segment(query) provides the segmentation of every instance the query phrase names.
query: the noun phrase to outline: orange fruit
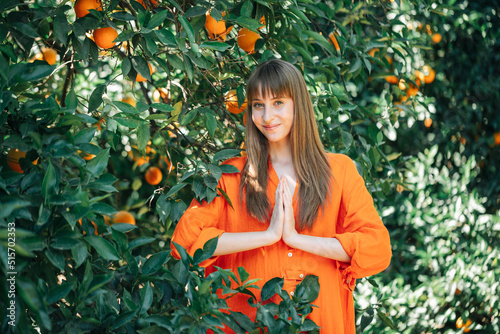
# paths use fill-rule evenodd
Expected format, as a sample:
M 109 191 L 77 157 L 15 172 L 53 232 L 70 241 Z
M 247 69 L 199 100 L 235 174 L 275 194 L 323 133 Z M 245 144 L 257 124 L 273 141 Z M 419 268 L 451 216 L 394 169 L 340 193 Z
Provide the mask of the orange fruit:
M 260 22 L 263 26 L 260 27 L 259 29 L 260 29 L 264 28 L 266 24 L 265 15 L 263 15 L 260 20 Z
M 416 86 L 411 83 L 409 83 L 409 87 L 406 91 L 407 96 L 413 96 L 417 94 L 419 90 L 418 87 L 419 86 Z M 416 80 L 417 85 L 421 84 L 420 83 L 419 79 L 416 79 Z
M 113 218 L 113 223 L 126 223 L 130 224 L 135 225 L 136 223 L 135 219 L 133 215 L 127 211 L 122 210 L 122 211 L 117 212 Z
M 218 40 L 222 42 L 226 40 L 227 35 L 232 31 L 233 27 L 234 26 L 230 26 L 226 31 L 219 35 L 215 35 L 210 32 L 208 32 L 209 38 L 213 40 L 217 39 Z
M 240 152 L 240 154 L 243 158 L 244 157 L 247 155 L 245 149 L 245 143 L 243 142 L 240 147 L 240 149 L 244 150 Z
M 257 40 L 260 39 L 260 34 L 257 33 L 250 30 L 246 28 L 243 28 L 239 30 L 237 41 L 239 46 L 239 47 L 248 53 L 254 53 L 255 49 L 255 45 Z
M 149 0 L 150 5 L 154 8 L 157 7 L 158 3 L 156 0 Z M 144 8 L 147 8 L 146 4 L 144 0 L 137 0 L 137 2 L 138 2 L 144 6 Z
M 104 27 L 94 30 L 93 35 L 95 43 L 100 47 L 104 49 L 108 49 L 113 47 L 117 44 L 113 41 L 118 37 L 118 33 L 114 28 L 110 27 Z
M 494 132 L 494 139 L 495 145 L 500 145 L 500 132 L 496 132 L 495 134 Z
M 375 48 L 371 49 L 368 53 L 371 57 L 375 57 L 375 53 L 380 50 L 378 49 L 380 48 Z
M 91 221 L 91 222 L 94 227 L 95 231 L 95 235 L 98 235 L 98 230 L 97 226 L 95 222 Z M 78 222 L 79 222 L 80 226 L 82 225 L 82 218 L 80 218 Z M 85 230 L 84 232 L 83 230 L 83 234 L 86 234 Z
M 243 116 L 243 123 L 246 128 L 247 122 L 247 113 L 246 110 Z
M 155 185 L 159 184 L 162 180 L 163 176 L 161 170 L 157 167 L 153 166 L 153 167 L 148 168 L 145 174 L 145 176 L 146 182 L 150 184 L 151 185 Z
M 437 33 L 433 33 L 435 34 L 432 34 L 431 38 L 433 42 L 433 43 L 437 44 L 438 43 L 442 40 L 442 38 L 441 34 Z
M 401 90 L 405 90 L 406 88 L 406 81 L 404 79 L 400 79 L 399 82 L 398 86 Z
M 57 51 L 51 48 L 43 48 L 41 51 L 43 58 L 49 65 L 52 65 L 56 63 L 56 61 Z
M 139 167 L 148 162 L 149 162 L 149 157 L 141 157 L 136 160 L 137 162 L 137 166 L 139 166 Z
M 10 149 L 7 156 L 7 161 L 8 165 L 11 169 L 12 170 L 18 173 L 23 173 L 23 171 L 20 166 L 19 161 L 19 159 L 24 158 L 25 158 L 26 154 L 26 152 L 20 151 L 17 149 Z
M 226 32 L 226 24 L 224 20 L 217 21 L 211 16 L 209 12 L 207 12 L 206 15 L 205 27 L 210 34 L 215 35 L 220 35 Z M 225 14 L 225 12 L 222 12 L 222 18 Z
M 434 81 L 436 73 L 435 72 L 430 66 L 427 65 L 422 68 L 424 77 L 423 81 L 427 84 L 431 83 Z
M 431 118 L 426 118 L 424 121 L 424 125 L 427 129 L 428 128 L 432 125 L 432 121 L 433 122 Z
M 134 98 L 129 96 L 126 97 L 122 99 L 121 98 L 121 102 L 124 102 L 129 104 L 133 106 L 134 107 L 136 106 L 136 102 Z
M 230 112 L 234 114 L 238 114 L 246 110 L 247 106 L 247 101 L 245 98 L 245 102 L 241 105 L 241 107 L 238 106 L 238 102 L 236 90 L 229 90 L 225 95 L 226 107 Z
M 143 77 L 143 76 L 138 73 L 137 74 L 135 81 L 138 82 L 143 82 L 147 81 L 147 79 Z M 153 69 L 151 65 L 148 63 L 149 68 L 150 72 L 151 75 L 153 73 Z
M 329 39 L 330 41 L 334 46 L 337 51 L 340 51 L 340 47 L 336 37 L 337 36 L 339 35 L 335 32 L 333 32 L 329 34 Z M 375 53 L 375 52 L 376 51 L 372 52 Z M 373 50 L 375 50 L 374 48 Z
M 88 14 L 90 9 L 96 10 L 98 11 L 102 11 L 102 5 L 100 0 L 78 0 L 74 7 L 75 13 L 78 18 L 84 17 Z
M 157 103 L 161 101 L 159 100 L 168 100 L 170 97 L 170 92 L 166 88 L 160 87 L 162 88 L 159 88 L 153 92 L 153 100 Z
M 395 84 L 399 82 L 398 78 L 396 76 L 392 75 L 390 76 L 385 77 L 385 80 L 390 83 L 393 84 Z

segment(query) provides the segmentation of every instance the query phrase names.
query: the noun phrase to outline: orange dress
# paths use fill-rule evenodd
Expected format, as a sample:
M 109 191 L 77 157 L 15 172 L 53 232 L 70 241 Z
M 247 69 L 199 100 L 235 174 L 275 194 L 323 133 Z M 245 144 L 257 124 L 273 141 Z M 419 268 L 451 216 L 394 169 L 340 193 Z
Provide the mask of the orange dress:
M 261 278 L 257 283 L 262 289 L 263 284 L 274 277 L 284 277 L 283 289 L 289 292 L 294 291 L 295 287 L 307 274 L 319 276 L 320 294 L 313 304 L 319 307 L 314 309 L 310 317 L 321 329 L 321 333 L 355 333 L 355 318 L 352 292 L 355 285 L 355 279 L 373 275 L 385 269 L 390 264 L 391 252 L 389 233 L 382 222 L 373 204 L 373 200 L 366 188 L 363 179 L 358 173 L 352 160 L 347 155 L 327 153 L 334 178 L 332 200 L 325 205 L 324 212 L 320 209 L 313 228 L 299 233 L 315 236 L 337 238 L 351 259 L 351 263 L 344 263 L 292 248 L 280 241 L 272 245 L 248 251 L 209 258 L 202 265 L 207 266 L 207 274 L 214 271 L 213 265 L 235 271 L 242 265 L 253 278 Z M 201 205 L 194 199 L 180 220 L 173 235 L 172 240 L 186 248 L 191 255 L 209 240 L 226 232 L 240 232 L 263 231 L 267 229 L 269 223 L 262 223 L 247 214 L 245 202 L 239 206 L 239 188 L 241 173 L 223 174 L 218 185 L 225 191 L 231 200 L 234 210 L 230 207 L 222 197 L 216 197 L 208 206 L 205 200 Z M 257 311 L 247 303 L 248 296 L 239 294 L 227 300 L 228 305 L 234 311 L 242 312 L 254 320 Z M 275 205 L 275 193 L 280 179 L 269 161 L 269 179 L 267 192 L 271 207 Z M 233 158 L 224 162 L 235 166 L 241 171 L 247 158 Z M 297 222 L 298 204 L 297 186 L 293 198 L 294 215 Z M 172 246 L 172 254 L 179 259 L 179 255 Z M 259 299 L 260 291 L 253 291 Z

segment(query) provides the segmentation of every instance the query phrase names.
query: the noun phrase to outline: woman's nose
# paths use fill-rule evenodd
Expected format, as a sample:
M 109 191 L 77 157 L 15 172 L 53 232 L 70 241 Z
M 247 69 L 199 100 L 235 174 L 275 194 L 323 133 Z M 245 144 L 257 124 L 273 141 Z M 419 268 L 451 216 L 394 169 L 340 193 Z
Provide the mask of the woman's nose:
M 264 122 L 268 123 L 273 120 L 275 116 L 273 111 L 271 110 L 273 109 L 268 106 L 264 106 L 263 119 Z

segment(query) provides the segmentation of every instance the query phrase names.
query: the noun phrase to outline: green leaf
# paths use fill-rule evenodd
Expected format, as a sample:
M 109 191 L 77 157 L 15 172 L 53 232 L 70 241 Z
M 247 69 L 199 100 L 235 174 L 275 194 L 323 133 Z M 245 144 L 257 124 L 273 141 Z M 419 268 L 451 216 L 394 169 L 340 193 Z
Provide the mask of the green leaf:
M 249 274 L 248 273 L 245 269 L 244 267 L 238 267 L 238 272 L 241 284 L 242 283 L 243 283 L 249 278 Z
M 76 263 L 76 268 L 77 268 L 84 262 L 88 255 L 88 253 L 87 248 L 85 244 L 81 242 L 79 242 L 71 248 L 71 250 L 72 256 Z
M 165 20 L 169 14 L 169 12 L 168 10 L 164 10 L 159 12 L 158 12 L 153 15 L 147 26 L 149 29 L 153 29 L 162 24 Z
M 172 32 L 166 29 L 158 29 L 160 30 L 155 30 L 154 32 L 161 43 L 166 46 L 176 47 L 177 45 L 176 41 L 175 36 Z
M 385 314 L 378 310 L 377 309 L 377 314 L 391 329 L 396 330 L 396 328 L 392 320 L 385 315 Z
M 163 103 L 155 103 L 151 104 L 151 107 L 164 112 L 170 112 L 175 109 L 174 108 L 173 106 Z
M 342 141 L 346 149 L 349 149 L 353 142 L 353 137 L 351 133 L 346 131 L 343 131 L 342 129 L 341 135 Z
M 200 48 L 204 48 L 211 49 L 222 52 L 226 51 L 227 49 L 231 47 L 230 45 L 222 42 L 208 41 L 210 42 L 203 42 L 200 46 Z
M 228 164 L 223 164 L 219 165 L 220 170 L 221 168 L 222 173 L 240 173 L 240 170 L 236 167 L 232 165 Z
M 96 275 L 92 280 L 88 288 L 87 294 L 88 293 L 89 294 L 97 290 L 112 280 L 114 276 L 113 274 L 103 274 L 101 275 Z
M 105 91 L 106 87 L 106 85 L 101 84 L 96 87 L 92 93 L 89 99 L 89 103 L 88 112 L 90 113 L 94 111 L 100 106 L 103 101 L 102 97 Z
M 156 240 L 155 238 L 149 237 L 140 237 L 138 238 L 133 240 L 129 242 L 129 248 L 128 246 L 129 251 L 133 250 L 133 249 L 143 245 L 145 245 L 152 242 Z
M 94 136 L 97 129 L 96 127 L 92 127 L 90 128 L 85 128 L 77 132 L 74 137 L 74 141 L 76 145 L 90 143 L 90 142 Z
M 117 108 L 123 112 L 133 114 L 137 114 L 139 113 L 137 109 L 133 106 L 125 102 L 119 101 L 113 101 L 113 103 Z
M 113 121 L 114 120 L 121 125 L 130 128 L 136 128 L 140 126 L 143 122 L 139 120 L 135 119 L 119 117 L 113 117 Z
M 312 38 L 319 44 L 329 51 L 330 51 L 331 55 L 336 53 L 333 45 L 322 35 L 316 32 L 308 30 L 303 30 L 302 32 L 306 35 Z
M 150 129 L 148 124 L 144 123 L 137 128 L 137 138 L 138 146 L 139 150 L 142 150 L 146 148 L 147 144 L 150 139 Z
M 204 245 L 202 250 L 197 250 L 193 257 L 193 264 L 198 265 L 202 262 L 212 257 L 217 247 L 218 241 L 218 236 L 207 241 Z
M 105 239 L 101 237 L 89 235 L 83 239 L 95 249 L 100 256 L 107 260 L 120 260 L 119 254 L 115 248 L 110 242 Z
M 108 164 L 110 147 L 109 149 L 109 147 L 104 150 L 103 150 L 87 163 L 87 170 L 92 174 L 97 177 L 102 173 Z
M 115 19 L 119 21 L 133 21 L 137 18 L 136 17 L 127 12 L 123 11 L 119 12 L 117 12 L 111 13 L 110 17 Z
M 193 28 L 190 23 L 184 16 L 180 15 L 178 18 L 186 33 L 191 44 L 196 43 L 194 32 Z
M 214 161 L 225 160 L 231 158 L 240 154 L 241 150 L 237 149 L 224 149 L 216 153 L 215 154 L 213 159 Z
M 171 205 L 169 201 L 168 202 L 168 197 L 163 194 L 158 198 L 158 199 L 156 203 L 156 212 L 158 213 L 160 220 L 164 225 L 166 220 L 169 217 L 171 209 Z
M 134 310 L 135 311 L 130 311 L 122 313 L 117 317 L 113 320 L 113 322 L 112 329 L 115 330 L 123 326 L 124 325 L 132 322 L 136 315 L 136 311 Z
M 170 252 L 168 251 L 162 251 L 151 256 L 144 264 L 142 268 L 142 274 L 145 275 L 152 275 L 158 272 L 163 265 L 169 260 L 169 256 Z
M 147 312 L 151 306 L 151 305 L 153 301 L 153 292 L 151 286 L 149 282 L 146 282 L 144 287 L 142 288 L 140 292 L 141 298 L 141 302 L 140 313 Z
M 185 70 L 185 67 L 183 62 L 177 55 L 173 54 L 165 54 L 165 56 L 167 60 L 171 65 L 180 70 L 183 71 Z
M 312 275 L 307 275 L 303 280 L 303 281 L 296 286 L 294 298 L 296 298 L 302 303 L 311 303 L 316 300 L 319 294 L 319 285 L 318 276 Z
M 57 193 L 56 192 L 57 179 L 56 175 L 55 170 L 52 164 L 52 162 L 49 162 L 49 167 L 48 165 L 47 171 L 44 177 L 42 182 L 41 191 L 42 195 L 45 200 L 46 204 L 48 199 L 49 195 Z
M 269 299 L 275 295 L 275 294 L 280 292 L 283 286 L 283 279 L 279 277 L 275 277 L 265 283 L 261 291 L 261 301 L 263 302 Z
M 208 10 L 204 7 L 200 6 L 197 5 L 188 9 L 184 14 L 183 16 L 186 18 L 189 18 L 204 15 L 207 11 Z
M 303 11 L 303 9 L 301 10 L 300 11 L 297 7 L 291 6 L 287 8 L 289 9 L 288 10 L 294 14 L 298 17 L 304 22 L 309 23 L 311 23 L 309 19 L 306 16 Z
M 139 56 L 134 56 L 132 57 L 131 58 L 131 62 L 134 69 L 143 77 L 149 81 L 151 80 L 151 74 L 148 63 L 143 57 Z
M 71 27 L 68 22 L 66 16 L 63 11 L 58 11 L 58 12 L 54 18 L 53 25 L 54 23 L 54 28 L 53 30 L 54 34 L 59 41 L 64 45 L 66 45 L 66 44 L 70 30 L 71 32 Z
M 95 212 L 102 215 L 112 216 L 112 215 L 116 214 L 117 210 L 109 204 L 101 202 L 99 202 L 92 204 L 90 207 L 91 211 Z
M 170 189 L 166 196 L 168 197 L 172 196 L 187 185 L 187 183 L 178 183 Z
M 62 283 L 61 285 L 57 286 L 50 290 L 48 292 L 45 297 L 47 304 L 52 304 L 66 297 L 70 291 L 72 291 L 75 285 L 74 283 Z
M 65 99 L 66 110 L 70 112 L 74 112 L 78 106 L 78 100 L 75 92 L 73 89 L 69 91 L 69 92 Z

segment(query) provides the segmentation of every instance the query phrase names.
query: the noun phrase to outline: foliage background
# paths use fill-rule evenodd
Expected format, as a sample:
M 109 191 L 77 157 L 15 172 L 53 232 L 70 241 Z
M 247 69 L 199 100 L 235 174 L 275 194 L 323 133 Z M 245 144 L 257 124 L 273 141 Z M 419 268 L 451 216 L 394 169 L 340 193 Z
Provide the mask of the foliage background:
M 218 311 L 225 302 L 212 292 L 221 289 L 228 293 L 247 293 L 252 283 L 243 271 L 221 271 L 206 279 L 197 264 L 213 250 L 213 243 L 197 256 L 174 260 L 169 256 L 169 236 L 192 198 L 212 200 L 217 194 L 217 180 L 223 172 L 232 172 L 219 165 L 224 159 L 239 154 L 244 138 L 243 114 L 231 114 L 225 107 L 225 92 L 235 88 L 239 101 L 244 101 L 244 84 L 255 65 L 277 55 L 297 65 L 303 72 L 311 92 L 323 142 L 328 150 L 347 154 L 354 159 L 391 234 L 394 255 L 390 268 L 372 279 L 359 281 L 355 294 L 360 333 L 414 333 L 499 332 L 499 266 L 500 153 L 494 134 L 500 132 L 498 67 L 499 9 L 498 1 L 295 1 L 162 1 L 144 6 L 134 1 L 103 1 L 103 8 L 77 20 L 70 1 L 36 1 L 28 3 L 10 0 L 1 2 L 0 45 L 1 162 L 0 181 L 1 268 L 4 282 L 9 271 L 8 223 L 16 225 L 16 327 L 8 327 L 8 284 L 0 289 L 2 331 L 29 333 L 37 328 L 42 332 L 178 332 L 213 328 L 223 322 L 242 332 L 265 327 L 278 331 L 314 330 L 314 326 L 300 319 L 317 288 L 313 278 L 307 281 L 306 294 L 291 299 L 280 292 L 280 280 L 268 282 L 266 294 L 281 293 L 284 307 L 258 305 L 260 317 L 255 324 L 239 314 L 224 314 Z M 417 95 L 407 97 L 407 87 L 389 83 L 384 79 L 392 74 L 413 84 L 425 64 L 437 72 L 434 82 L 420 85 Z M 109 50 L 99 49 L 86 33 L 109 24 L 119 30 L 118 45 Z M 216 19 L 224 15 L 227 27 L 234 26 L 224 41 L 210 40 L 204 25 L 208 8 Z M 237 34 L 242 27 L 260 33 L 255 54 L 248 54 L 237 46 Z M 133 213 L 137 225 L 106 224 L 104 216 L 111 216 L 120 209 Z M 28 153 L 19 162 L 25 173 L 12 172 L 7 163 L 7 153 L 12 147 Z M 151 186 L 143 178 L 148 166 L 161 166 L 164 178 L 160 186 Z M 54 65 L 33 58 L 45 48 L 57 50 L 57 61 Z M 457 319 L 471 319 L 471 326 L 459 328 Z M 292 316 L 293 322 L 276 320 L 271 315 Z M 141 84 L 133 81 L 137 72 L 149 80 Z M 335 31 L 338 49 L 327 36 Z M 156 89 L 167 89 L 160 99 L 155 98 Z M 231 279 L 241 286 L 235 290 L 228 289 Z M 436 32 L 443 38 L 437 43 L 431 40 Z M 424 126 L 425 119 L 433 119 L 430 127 Z M 96 156 L 87 162 L 85 152 Z M 148 63 L 155 69 L 150 75 Z

